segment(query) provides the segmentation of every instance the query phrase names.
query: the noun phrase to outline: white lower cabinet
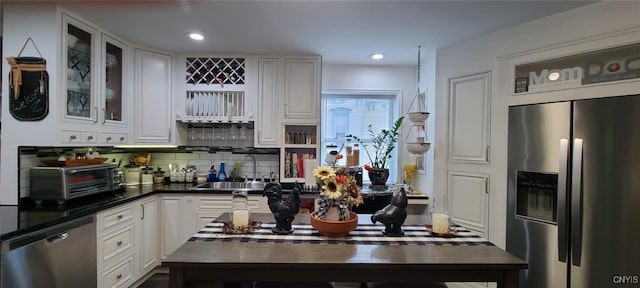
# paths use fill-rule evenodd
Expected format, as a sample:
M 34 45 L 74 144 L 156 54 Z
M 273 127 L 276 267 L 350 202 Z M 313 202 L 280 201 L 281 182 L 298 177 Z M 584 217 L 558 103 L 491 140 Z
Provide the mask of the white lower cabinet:
M 138 231 L 139 244 L 136 251 L 139 255 L 140 263 L 140 276 L 142 276 L 153 270 L 159 263 L 160 259 L 160 247 L 159 242 L 160 237 L 159 228 L 159 210 L 157 196 L 151 196 L 140 201 L 138 205 L 140 213 L 140 216 L 137 218 L 140 223 Z
M 130 223 L 125 226 L 111 233 L 106 233 L 99 238 L 99 247 L 103 248 L 97 251 L 101 257 L 99 257 L 103 264 L 112 262 L 121 255 L 129 255 L 134 253 L 135 229 L 134 223 Z
M 196 233 L 212 221 L 224 213 L 230 211 L 232 200 L 231 195 L 206 195 L 208 196 L 191 197 L 191 199 L 187 199 L 188 203 L 193 203 L 195 213 L 191 223 L 185 223 L 185 227 L 191 227 L 190 236 Z M 251 195 L 250 193 L 249 198 L 249 208 L 252 213 L 271 213 L 267 204 L 267 199 L 259 194 Z
M 128 287 L 159 264 L 159 241 L 158 202 L 156 196 L 150 196 L 141 200 L 128 203 L 97 213 L 97 257 L 98 287 Z
M 231 207 L 232 198 L 230 194 L 165 194 L 158 196 L 152 195 L 145 198 L 102 211 L 97 214 L 97 262 L 98 287 L 129 287 L 160 264 L 160 260 L 173 252 L 198 231 L 223 213 L 228 212 Z M 249 194 L 249 207 L 253 213 L 270 213 L 267 203 L 267 199 L 259 194 Z
M 488 219 L 489 187 L 489 175 L 485 173 L 470 172 L 464 171 L 448 171 L 448 211 L 453 222 L 471 230 L 486 238 L 488 235 Z
M 206 225 L 224 213 L 230 210 L 232 201 L 231 194 L 217 194 L 213 195 L 193 194 L 181 194 L 177 196 L 173 194 L 166 194 L 161 197 L 161 231 L 162 238 L 161 243 L 162 259 L 170 254 Z M 252 213 L 271 213 L 267 204 L 267 199 L 259 194 L 249 194 L 249 206 Z
M 183 241 L 181 239 L 181 221 L 180 221 L 182 196 L 161 196 L 160 201 L 160 205 L 161 207 L 160 212 L 161 246 L 161 258 L 164 258 L 176 250 Z
M 134 255 L 129 255 L 119 262 L 102 270 L 99 274 L 98 287 L 127 287 L 134 282 L 135 278 L 138 278 L 134 275 L 135 269 L 135 262 Z
M 137 276 L 135 257 L 136 234 L 135 233 L 136 224 L 133 216 L 135 207 L 133 203 L 129 203 L 97 213 L 97 262 L 98 287 L 127 287 L 132 284 Z

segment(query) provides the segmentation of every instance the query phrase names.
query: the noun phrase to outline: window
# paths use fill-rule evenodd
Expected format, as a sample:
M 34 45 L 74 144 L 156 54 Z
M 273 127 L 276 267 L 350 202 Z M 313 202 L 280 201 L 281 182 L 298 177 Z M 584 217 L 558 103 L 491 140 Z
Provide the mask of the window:
M 367 144 L 369 137 L 368 127 L 371 123 L 377 132 L 383 129 L 390 129 L 397 116 L 396 99 L 396 95 L 387 92 L 386 94 L 372 93 L 353 93 L 349 94 L 331 93 L 325 93 L 322 95 L 321 112 L 322 129 L 321 134 L 321 146 L 324 152 L 321 155 L 320 159 L 321 163 L 325 163 L 324 157 L 327 152 L 325 148 L 328 145 L 335 145 L 339 148 L 346 143 L 345 135 L 352 134 L 360 137 Z M 400 145 L 397 144 L 389 164 L 390 176 L 387 183 L 394 183 L 397 179 L 397 152 Z M 370 162 L 364 147 L 360 147 L 360 157 L 359 162 L 361 166 Z M 346 165 L 346 157 L 337 162 L 338 167 Z M 363 173 L 363 182 L 368 184 L 369 180 L 367 173 Z M 344 147 L 341 154 L 346 154 Z M 366 148 L 371 149 L 369 144 Z

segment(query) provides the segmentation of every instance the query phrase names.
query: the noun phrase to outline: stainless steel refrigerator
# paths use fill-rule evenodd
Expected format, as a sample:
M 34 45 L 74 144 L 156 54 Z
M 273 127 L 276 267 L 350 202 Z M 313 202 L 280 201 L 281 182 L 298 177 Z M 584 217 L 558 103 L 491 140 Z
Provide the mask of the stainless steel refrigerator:
M 509 107 L 507 250 L 529 262 L 529 268 L 521 272 L 521 283 L 525 287 L 640 287 L 640 95 L 636 95 Z

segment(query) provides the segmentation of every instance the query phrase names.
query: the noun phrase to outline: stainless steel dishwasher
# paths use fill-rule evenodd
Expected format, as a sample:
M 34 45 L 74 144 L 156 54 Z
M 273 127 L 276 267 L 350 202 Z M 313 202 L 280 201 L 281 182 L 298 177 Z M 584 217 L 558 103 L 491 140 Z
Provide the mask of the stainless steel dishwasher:
M 0 287 L 4 288 L 43 287 L 95 287 L 97 283 L 96 229 L 95 216 L 88 216 L 37 231 L 33 233 L 2 242 L 0 264 L 1 268 L 0 275 Z

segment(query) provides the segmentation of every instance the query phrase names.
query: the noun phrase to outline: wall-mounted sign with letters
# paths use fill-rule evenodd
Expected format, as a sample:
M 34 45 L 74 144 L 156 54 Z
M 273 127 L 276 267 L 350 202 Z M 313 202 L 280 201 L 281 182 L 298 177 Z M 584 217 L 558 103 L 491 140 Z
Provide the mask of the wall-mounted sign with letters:
M 556 90 L 574 88 L 581 86 L 606 82 L 640 78 L 640 43 L 565 57 L 515 66 L 514 93 L 551 91 Z

